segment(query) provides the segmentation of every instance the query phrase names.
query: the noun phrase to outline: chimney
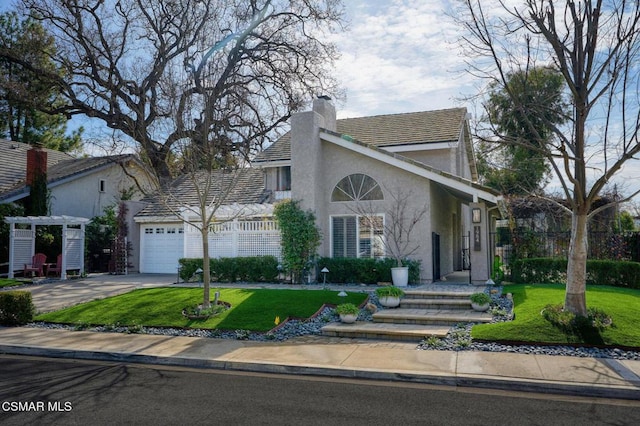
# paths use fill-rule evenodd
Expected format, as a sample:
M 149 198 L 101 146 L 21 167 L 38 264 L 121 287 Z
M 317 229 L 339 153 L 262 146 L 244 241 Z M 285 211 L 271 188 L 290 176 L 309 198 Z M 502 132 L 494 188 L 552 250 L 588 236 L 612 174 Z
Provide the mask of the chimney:
M 40 145 L 35 145 L 27 151 L 26 178 L 26 184 L 31 186 L 38 176 L 42 175 L 46 175 L 47 171 L 47 152 L 41 149 Z
M 336 124 L 336 111 L 335 106 L 332 104 L 330 96 L 322 95 L 317 97 L 313 102 L 313 111 L 323 117 L 324 122 L 321 126 L 327 130 L 334 131 L 338 130 L 337 129 Z

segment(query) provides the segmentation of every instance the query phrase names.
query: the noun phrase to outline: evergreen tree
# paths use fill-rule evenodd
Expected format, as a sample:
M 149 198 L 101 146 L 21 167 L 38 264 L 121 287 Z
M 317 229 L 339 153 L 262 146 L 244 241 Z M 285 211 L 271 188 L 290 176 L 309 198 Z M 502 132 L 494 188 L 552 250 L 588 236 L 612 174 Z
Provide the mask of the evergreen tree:
M 31 71 L 17 63 L 8 61 L 0 56 L 0 72 L 3 77 L 0 81 L 0 137 L 29 144 L 39 143 L 46 148 L 67 152 L 79 149 L 81 144 L 82 127 L 67 136 L 67 118 L 61 114 L 51 115 L 40 111 L 43 105 L 54 106 L 61 103 L 56 86 L 42 75 Z M 40 68 L 55 73 L 56 69 L 48 55 L 55 52 L 53 38 L 45 32 L 41 25 L 30 19 L 21 21 L 15 12 L 0 14 L 0 45 L 14 52 L 26 61 L 37 63 Z
M 546 146 L 553 136 L 553 127 L 565 122 L 566 118 L 563 113 L 568 107 L 563 98 L 564 81 L 561 74 L 553 68 L 539 67 L 515 72 L 508 76 L 508 83 L 504 86 L 494 84 L 489 87 L 490 92 L 485 106 L 487 118 L 499 139 L 490 141 L 485 140 L 480 144 L 479 171 L 483 177 L 485 185 L 496 189 L 507 195 L 523 195 L 539 192 L 545 184 L 549 171 L 549 165 Z M 525 104 L 526 109 L 517 107 Z M 512 97 L 519 101 L 514 103 Z

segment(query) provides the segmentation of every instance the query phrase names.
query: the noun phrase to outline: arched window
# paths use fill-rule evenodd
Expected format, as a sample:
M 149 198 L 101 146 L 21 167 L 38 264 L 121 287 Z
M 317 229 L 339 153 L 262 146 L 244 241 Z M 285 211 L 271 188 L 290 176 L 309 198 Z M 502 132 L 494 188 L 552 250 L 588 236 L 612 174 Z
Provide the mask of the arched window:
M 381 200 L 384 198 L 380 185 L 372 178 L 363 174 L 352 174 L 340 180 L 333 190 L 331 197 L 331 202 L 352 201 L 366 201 Z

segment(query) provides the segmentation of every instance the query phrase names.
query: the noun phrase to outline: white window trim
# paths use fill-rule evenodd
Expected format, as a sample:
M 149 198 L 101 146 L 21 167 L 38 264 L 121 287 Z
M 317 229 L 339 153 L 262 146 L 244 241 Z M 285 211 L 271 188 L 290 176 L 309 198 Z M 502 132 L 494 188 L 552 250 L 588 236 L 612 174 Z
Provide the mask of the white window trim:
M 333 217 L 356 217 L 356 234 L 357 238 L 356 247 L 356 258 L 365 258 L 360 255 L 360 223 L 359 218 L 363 216 L 358 214 L 334 214 L 329 216 L 330 245 L 330 257 L 333 258 L 334 250 L 334 238 Z M 386 238 L 385 231 L 385 222 L 386 218 L 384 213 L 375 213 L 370 216 L 375 216 L 382 217 L 383 238 Z M 383 253 L 380 258 L 387 257 L 386 246 L 383 242 Z M 372 252 L 367 258 L 375 258 Z

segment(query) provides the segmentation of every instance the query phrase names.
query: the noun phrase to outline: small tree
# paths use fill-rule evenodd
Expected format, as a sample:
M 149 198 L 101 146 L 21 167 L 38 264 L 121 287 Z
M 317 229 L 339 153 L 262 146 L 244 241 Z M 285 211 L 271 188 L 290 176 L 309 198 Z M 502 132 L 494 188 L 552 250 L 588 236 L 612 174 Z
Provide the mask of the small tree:
M 413 234 L 416 227 L 428 211 L 428 207 L 426 204 L 413 209 L 408 203 L 415 198 L 413 192 L 399 188 L 386 191 L 391 199 L 391 207 L 386 211 L 382 226 L 384 231 L 384 237 L 380 241 L 385 249 L 385 253 L 395 259 L 398 267 L 403 267 L 403 261 L 416 252 L 421 247 Z M 380 214 L 371 202 L 366 203 L 358 202 L 352 211 L 365 219 L 370 229 L 379 228 Z
M 131 243 L 128 239 L 128 226 L 126 221 L 128 210 L 126 203 L 120 202 L 118 206 L 118 211 L 116 219 L 116 231 L 114 239 L 111 246 L 111 261 L 113 265 L 113 270 L 109 272 L 117 274 L 127 274 L 128 269 L 130 266 L 128 258 L 129 259 L 132 249 Z
M 303 211 L 299 205 L 299 201 L 289 200 L 279 203 L 275 208 L 274 213 L 279 225 L 281 237 L 283 264 L 284 268 L 291 273 L 292 282 L 301 282 L 303 272 L 315 255 L 321 239 L 321 233 L 315 222 L 315 217 L 313 213 L 309 211 Z

